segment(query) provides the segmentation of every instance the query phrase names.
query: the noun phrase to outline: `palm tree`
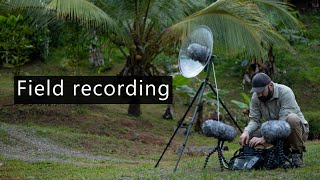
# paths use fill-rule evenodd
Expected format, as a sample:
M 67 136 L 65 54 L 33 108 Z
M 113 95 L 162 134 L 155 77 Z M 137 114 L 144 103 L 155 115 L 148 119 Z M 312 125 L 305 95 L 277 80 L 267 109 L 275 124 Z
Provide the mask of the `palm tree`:
M 54 13 L 60 18 L 70 20 L 74 20 L 84 25 L 98 29 L 103 30 L 106 35 L 121 52 L 126 60 L 125 64 L 119 75 L 124 76 L 149 76 L 156 75 L 157 71 L 152 64 L 152 62 L 158 54 L 171 48 L 184 38 L 189 31 L 195 26 L 200 24 L 204 24 L 211 28 L 214 34 L 215 42 L 215 53 L 220 54 L 228 52 L 241 53 L 245 56 L 263 59 L 267 57 L 267 48 L 272 44 L 290 47 L 283 37 L 279 34 L 268 17 L 273 16 L 280 20 L 289 29 L 296 29 L 301 27 L 299 21 L 290 14 L 288 6 L 281 1 L 257 0 L 219 0 L 211 4 L 206 4 L 206 1 L 202 0 L 197 1 L 191 0 L 97 0 L 90 1 L 88 0 L 19 0 L 2 0 L 7 7 L 18 7 L 22 4 L 31 2 L 36 3 L 40 1 L 48 13 Z M 140 116 L 140 105 L 130 105 L 128 110 L 129 114 Z

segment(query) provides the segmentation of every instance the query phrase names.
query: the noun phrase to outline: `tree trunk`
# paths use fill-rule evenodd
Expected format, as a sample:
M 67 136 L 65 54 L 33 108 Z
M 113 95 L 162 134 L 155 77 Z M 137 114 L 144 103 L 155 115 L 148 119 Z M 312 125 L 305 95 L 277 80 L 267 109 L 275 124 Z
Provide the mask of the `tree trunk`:
M 270 76 L 274 75 L 276 72 L 275 61 L 275 57 L 273 53 L 273 47 L 272 45 L 269 49 L 268 54 L 268 62 L 266 62 L 266 74 L 268 74 Z
M 92 65 L 96 67 L 105 65 L 104 64 L 104 60 L 103 55 L 100 48 L 98 46 L 98 36 L 96 35 L 96 31 L 93 31 L 91 35 L 89 50 L 89 61 Z
M 5 55 L 6 53 L 5 58 L 6 64 L 9 64 L 9 52 L 7 48 L 6 51 Z
M 156 75 L 159 73 L 157 69 L 149 63 L 146 64 L 144 63 L 149 61 L 146 59 L 146 55 L 141 52 L 139 52 L 135 54 L 133 54 L 134 52 L 128 56 L 127 57 L 127 61 L 125 66 L 119 74 L 119 76 L 151 76 Z M 141 115 L 140 104 L 130 104 L 130 106 L 128 108 L 128 114 L 131 115 L 135 116 L 139 116 Z
M 142 65 L 138 64 L 132 64 L 131 62 L 135 61 L 133 60 L 131 60 L 131 56 L 130 56 L 128 57 L 127 58 L 127 62 L 125 66 L 122 70 L 119 75 L 122 76 L 146 76 L 150 75 L 150 74 L 146 72 Z M 141 111 L 140 104 L 130 104 L 128 108 L 128 114 L 137 117 L 141 115 Z
M 48 34 L 49 30 L 45 32 L 48 32 L 46 33 L 44 39 L 45 37 L 44 47 L 43 54 L 42 55 L 44 59 L 48 59 L 47 58 L 49 54 L 49 41 L 50 43 L 49 34 L 49 32 Z
M 141 111 L 140 104 L 130 104 L 128 108 L 128 114 L 133 116 L 138 117 L 141 115 Z
M 273 53 L 273 46 L 271 46 L 268 51 L 268 60 L 263 63 L 262 62 L 258 62 L 255 58 L 251 64 L 247 69 L 243 77 L 242 86 L 243 89 L 247 84 L 251 84 L 251 81 L 255 74 L 259 73 L 260 72 L 266 73 L 268 75 L 272 78 L 274 78 L 275 75 L 276 77 L 276 72 L 275 57 Z

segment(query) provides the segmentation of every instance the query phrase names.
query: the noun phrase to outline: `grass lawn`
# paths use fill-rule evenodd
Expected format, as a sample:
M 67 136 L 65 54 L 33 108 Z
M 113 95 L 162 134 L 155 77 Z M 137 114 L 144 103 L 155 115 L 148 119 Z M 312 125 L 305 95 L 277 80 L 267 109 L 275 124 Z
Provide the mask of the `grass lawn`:
M 320 176 L 320 156 L 318 152 L 320 145 L 318 141 L 310 141 L 306 143 L 308 151 L 305 155 L 305 162 L 306 166 L 303 168 L 289 169 L 286 171 L 280 168 L 273 170 L 234 171 L 228 170 L 224 170 L 224 172 L 220 172 L 220 169 L 217 154 L 213 154 L 210 159 L 206 169 L 203 169 L 203 164 L 205 159 L 205 155 L 190 155 L 184 154 L 180 163 L 177 171 L 173 172 L 174 167 L 176 162 L 177 156 L 172 154 L 166 154 L 160 163 L 159 167 L 155 168 L 154 167 L 160 155 L 159 150 L 165 147 L 157 147 L 155 151 L 151 153 L 153 157 L 145 158 L 135 158 L 139 160 L 149 160 L 151 161 L 132 163 L 118 163 L 103 161 L 105 162 L 83 162 L 83 164 L 69 164 L 57 163 L 46 161 L 40 162 L 25 162 L 17 160 L 10 160 L 0 156 L 1 161 L 5 163 L 0 168 L 0 173 L 2 178 L 43 179 L 50 179 L 54 178 L 61 179 L 146 179 L 231 179 L 314 179 L 318 179 Z M 233 153 L 239 146 L 235 142 L 231 144 L 227 144 L 230 148 L 230 150 L 224 153 L 227 159 L 231 157 Z

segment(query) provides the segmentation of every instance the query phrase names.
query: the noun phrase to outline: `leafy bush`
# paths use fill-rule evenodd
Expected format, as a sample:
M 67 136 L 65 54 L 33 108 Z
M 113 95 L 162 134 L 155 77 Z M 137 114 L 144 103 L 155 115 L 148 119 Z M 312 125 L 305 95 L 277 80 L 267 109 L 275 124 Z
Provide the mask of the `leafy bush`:
M 50 40 L 49 34 L 49 30 L 47 27 L 43 27 L 41 28 L 37 28 L 33 29 L 33 32 L 31 36 L 29 37 L 34 47 L 33 52 L 31 56 L 33 56 L 30 58 L 40 59 L 44 61 L 48 56 L 49 54 L 49 43 L 51 39 Z
M 51 35 L 50 47 L 64 47 L 65 53 L 64 57 L 71 59 L 79 60 L 82 59 L 88 59 L 89 55 L 90 33 L 85 29 L 79 25 L 75 23 L 71 22 L 66 22 L 61 29 L 60 28 L 58 32 L 51 32 L 52 31 L 58 31 L 53 29 L 50 32 L 50 37 Z M 100 36 L 99 39 L 100 41 Z
M 20 15 L 17 16 L 13 15 L 4 16 L 0 15 L 0 40 L 1 38 L 0 45 L 0 62 L 4 64 L 4 66 L 12 68 L 16 68 L 24 64 L 29 61 L 29 56 L 34 48 L 30 40 L 26 37 L 32 34 L 32 30 L 27 26 L 20 24 L 23 19 L 24 18 Z
M 318 83 L 319 85 L 320 81 L 320 67 L 318 66 L 316 67 L 310 67 L 308 70 L 304 71 L 304 75 L 303 73 L 304 78 L 310 81 L 311 82 Z
M 305 119 L 309 122 L 310 131 L 309 134 L 309 138 L 310 140 L 315 139 L 320 139 L 320 111 L 314 111 L 312 112 L 304 112 Z
M 105 63 L 104 65 L 97 68 L 97 72 L 98 74 L 102 74 L 112 69 L 114 66 L 112 63 Z

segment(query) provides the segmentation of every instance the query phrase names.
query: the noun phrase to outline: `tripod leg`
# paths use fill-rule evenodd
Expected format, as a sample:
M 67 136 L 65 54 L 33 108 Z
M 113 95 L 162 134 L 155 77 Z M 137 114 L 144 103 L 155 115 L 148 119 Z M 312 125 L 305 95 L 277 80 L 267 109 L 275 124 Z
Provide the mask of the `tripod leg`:
M 284 153 L 283 146 L 283 142 L 281 139 L 277 144 L 279 160 L 279 165 L 283 165 L 281 166 L 286 170 L 287 170 L 289 166 L 285 163 L 288 162 L 289 162 L 290 167 L 293 167 L 292 161 L 291 163 L 289 159 Z
M 221 141 L 219 140 L 218 140 L 217 150 L 218 152 L 218 156 L 220 164 L 221 172 L 224 170 L 224 160 L 223 157 L 224 159 L 222 152 L 222 151 L 221 147 L 223 143 L 223 141 L 221 145 Z
M 212 151 L 207 155 L 204 165 L 204 168 L 206 168 L 208 161 L 211 155 L 216 151 L 218 147 L 216 147 L 218 146 L 214 147 Z
M 229 167 L 228 168 L 228 163 L 224 156 L 223 155 L 222 153 L 222 158 L 224 165 L 224 167 L 228 169 Z M 222 141 L 220 146 L 221 150 L 223 150 L 224 142 L 225 141 Z
M 235 125 L 236 125 L 240 132 L 243 133 L 243 132 L 233 117 L 223 102 L 220 98 L 219 96 L 219 101 L 230 117 Z M 211 84 L 209 84 L 210 87 L 216 96 L 217 96 L 217 93 Z
M 206 78 L 206 80 L 203 84 L 201 88 L 200 95 L 194 111 L 192 119 L 188 128 L 185 140 L 180 150 L 180 153 L 177 161 L 175 167 L 174 171 L 176 171 L 178 164 L 181 158 L 181 156 L 183 152 L 187 142 L 189 134 L 190 134 L 191 128 L 194 122 L 195 117 L 197 113 L 199 106 L 200 103 L 202 99 L 203 93 L 205 89 L 205 87 L 208 82 L 208 78 Z
M 203 81 L 202 83 L 196 94 L 193 99 L 187 110 L 182 118 L 178 123 L 178 125 L 175 130 L 171 138 L 167 144 L 167 145 L 161 155 L 155 166 L 155 168 L 158 167 L 159 164 L 164 154 L 171 143 L 174 137 L 182 124 L 182 122 L 183 122 L 185 118 L 192 106 L 199 93 L 202 88 L 202 86 L 205 86 Z

